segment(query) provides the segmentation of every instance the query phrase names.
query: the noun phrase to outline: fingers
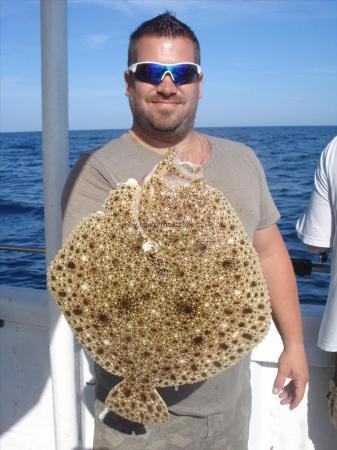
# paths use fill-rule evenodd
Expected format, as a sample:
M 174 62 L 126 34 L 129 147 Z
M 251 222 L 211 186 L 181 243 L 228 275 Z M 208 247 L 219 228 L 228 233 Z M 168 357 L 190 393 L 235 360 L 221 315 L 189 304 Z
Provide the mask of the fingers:
M 278 383 L 277 377 L 274 384 L 273 393 L 278 395 L 281 400 L 280 403 L 282 405 L 290 405 L 290 410 L 295 409 L 299 404 L 303 398 L 305 391 L 306 382 L 301 382 L 297 380 L 292 380 L 285 386 L 280 389 Z M 283 383 L 286 380 L 284 378 Z M 280 379 L 283 379 L 281 376 Z
M 306 383 L 304 380 L 303 382 L 299 380 L 294 380 L 293 382 L 293 386 L 294 386 L 292 399 L 290 407 L 291 411 L 292 410 L 297 407 L 303 398 L 305 391 Z
M 284 405 L 286 404 L 290 404 L 291 400 L 290 383 L 286 386 L 284 386 L 284 385 L 286 381 L 287 377 L 286 373 L 281 373 L 283 372 L 279 371 L 275 379 L 272 392 L 274 393 L 272 394 L 278 395 L 281 400 L 280 404 Z
M 287 377 L 287 375 L 279 370 L 274 382 L 272 393 L 276 395 L 281 393 Z
M 139 182 L 139 184 L 141 187 L 144 183 L 146 175 L 144 175 Z
M 294 389 L 293 382 L 291 381 L 284 387 L 279 395 L 279 397 L 281 400 L 280 404 L 283 405 L 291 404 L 292 400 L 294 396 Z

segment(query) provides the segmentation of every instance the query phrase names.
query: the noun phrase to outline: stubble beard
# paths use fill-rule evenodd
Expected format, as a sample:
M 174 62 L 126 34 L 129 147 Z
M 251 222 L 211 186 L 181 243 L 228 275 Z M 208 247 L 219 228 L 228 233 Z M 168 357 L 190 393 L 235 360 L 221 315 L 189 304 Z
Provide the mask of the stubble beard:
M 158 116 L 151 113 L 140 108 L 137 102 L 133 101 L 129 96 L 129 102 L 133 117 L 133 122 L 147 134 L 160 136 L 164 139 L 166 137 L 170 139 L 174 138 L 181 139 L 187 135 L 193 127 L 197 109 L 197 103 L 194 108 L 195 109 L 189 111 L 182 117 L 172 118 L 170 111 L 162 111 Z

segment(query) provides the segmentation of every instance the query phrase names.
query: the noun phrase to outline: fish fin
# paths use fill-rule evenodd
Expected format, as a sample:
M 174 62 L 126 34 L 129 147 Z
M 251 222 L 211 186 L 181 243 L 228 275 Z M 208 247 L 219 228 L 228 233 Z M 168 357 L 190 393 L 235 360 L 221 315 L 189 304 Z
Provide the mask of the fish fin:
M 123 380 L 111 390 L 105 400 L 105 405 L 110 409 L 119 415 L 132 421 L 140 423 L 159 423 L 168 422 L 169 416 L 166 405 L 154 387 L 147 385 L 136 385 L 125 380 Z

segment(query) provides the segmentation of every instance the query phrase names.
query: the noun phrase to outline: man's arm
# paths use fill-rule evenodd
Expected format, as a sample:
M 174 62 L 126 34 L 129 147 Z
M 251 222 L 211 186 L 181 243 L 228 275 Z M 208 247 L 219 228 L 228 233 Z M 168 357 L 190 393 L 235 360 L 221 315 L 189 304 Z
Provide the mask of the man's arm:
M 308 208 L 302 218 L 298 221 L 296 226 L 298 237 L 312 252 L 319 253 L 326 253 L 331 245 L 332 236 L 334 235 L 334 221 L 333 206 L 331 202 L 331 198 L 329 176 L 329 165 L 332 157 L 332 153 L 335 139 L 326 148 L 321 155 L 319 164 L 315 171 L 313 192 L 312 191 Z
M 273 319 L 283 341 L 284 349 L 279 359 L 278 368 L 278 373 L 274 382 L 273 392 L 281 397 L 281 404 L 290 404 L 290 409 L 297 407 L 303 397 L 309 374 L 304 347 L 302 327 L 300 310 L 295 277 L 290 259 L 285 245 L 276 224 L 256 231 L 254 237 L 254 245 L 258 253 L 261 265 L 269 290 L 271 301 Z M 291 378 L 290 382 L 284 387 L 286 378 Z

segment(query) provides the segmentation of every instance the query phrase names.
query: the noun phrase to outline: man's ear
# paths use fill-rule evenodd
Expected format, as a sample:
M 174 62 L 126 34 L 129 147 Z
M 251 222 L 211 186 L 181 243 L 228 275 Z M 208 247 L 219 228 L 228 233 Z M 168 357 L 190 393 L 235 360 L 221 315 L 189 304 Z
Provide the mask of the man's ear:
M 204 76 L 202 72 L 201 74 L 198 81 L 199 89 L 199 95 L 198 97 L 199 99 L 202 98 L 202 85 L 204 78 Z
M 124 77 L 126 88 L 126 90 L 125 95 L 129 97 L 129 93 L 130 83 L 131 82 L 130 77 L 130 73 L 129 71 L 125 71 L 124 73 Z

